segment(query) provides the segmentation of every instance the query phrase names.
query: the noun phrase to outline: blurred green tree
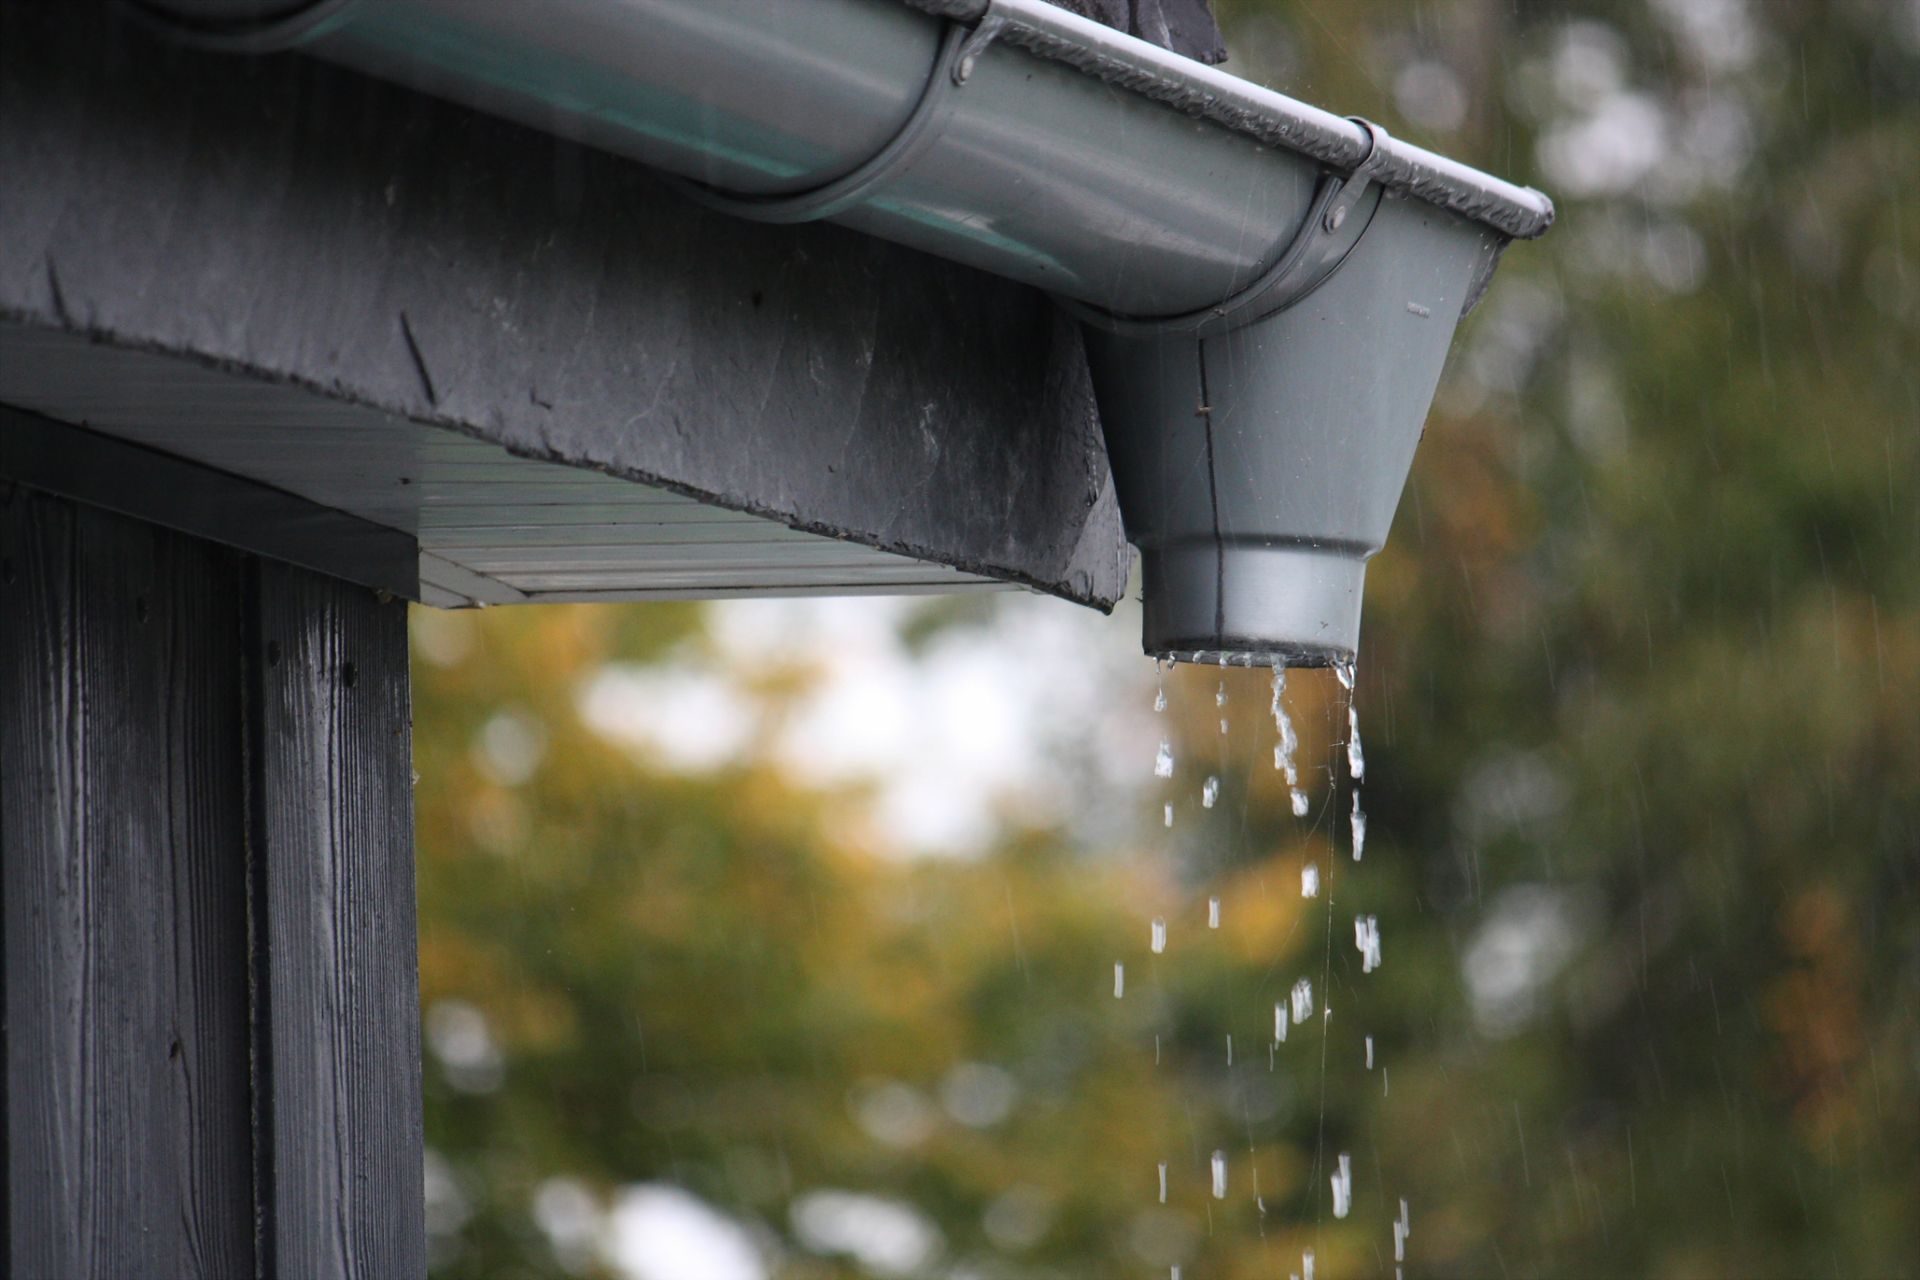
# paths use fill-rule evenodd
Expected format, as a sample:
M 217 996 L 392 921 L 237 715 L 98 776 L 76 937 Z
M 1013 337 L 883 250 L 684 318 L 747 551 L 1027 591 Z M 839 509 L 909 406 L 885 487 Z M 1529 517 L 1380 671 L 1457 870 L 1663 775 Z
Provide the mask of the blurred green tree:
M 1917 1276 L 1920 1266 L 1920 216 L 1920 15 L 1902 5 L 1710 0 L 1325 5 L 1221 0 L 1237 70 L 1553 191 L 1562 225 L 1511 255 L 1485 306 L 1464 325 L 1391 542 L 1371 571 L 1358 700 L 1368 751 L 1366 860 L 1348 857 L 1342 695 L 1322 673 L 1295 674 L 1289 692 L 1314 812 L 1296 822 L 1274 769 L 1261 675 L 1179 669 L 1169 681 L 1177 777 L 1112 796 L 1129 821 L 1091 841 L 1062 820 L 1002 813 L 994 846 L 974 860 L 899 859 L 861 817 L 860 797 L 742 749 L 705 768 L 674 768 L 595 729 L 581 699 L 601 672 L 654 668 L 704 644 L 710 615 L 690 605 L 417 616 L 416 718 L 428 1118 L 438 1275 L 609 1274 L 595 1234 L 625 1186 L 672 1183 L 728 1215 L 788 1277 L 889 1275 L 888 1256 L 833 1249 L 838 1191 L 911 1208 L 895 1273 L 964 1277 L 1285 1277 L 1311 1247 L 1323 1278 L 1394 1274 L 1392 1221 L 1410 1204 L 1409 1275 Z M 761 740 L 793 714 L 821 673 L 783 664 L 728 673 Z M 911 614 L 909 640 L 999 623 L 975 602 Z M 1272 1008 L 1306 976 L 1317 1012 L 1273 1047 Z M 1349 935 L 1356 914 L 1378 917 L 1385 964 L 1366 974 Z M 1329 1177 L 1352 1155 L 1353 1214 L 1333 1218 Z M 1228 1197 L 1208 1193 L 1212 1151 L 1228 1153 Z M 1191 804 L 1203 772 L 1224 780 L 1214 809 Z M 1233 717 L 1223 738 L 1212 694 L 1224 677 Z M 1115 699 L 1152 696 L 1146 663 Z M 1152 918 L 1170 921 L 1167 953 L 1148 950 Z M 1299 895 L 1305 862 L 1323 876 L 1318 897 Z

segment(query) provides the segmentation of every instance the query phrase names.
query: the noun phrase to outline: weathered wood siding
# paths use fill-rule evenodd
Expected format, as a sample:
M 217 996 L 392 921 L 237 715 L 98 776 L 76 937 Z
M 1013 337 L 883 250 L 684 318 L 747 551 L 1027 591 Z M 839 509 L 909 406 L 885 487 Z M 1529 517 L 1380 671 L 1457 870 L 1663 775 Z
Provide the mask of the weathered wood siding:
M 404 605 L 378 603 L 370 593 L 292 567 L 256 561 L 253 569 L 259 669 L 253 815 L 260 860 L 256 881 L 263 900 L 263 1130 L 272 1150 L 264 1162 L 269 1275 L 405 1277 L 424 1272 L 423 1149 L 411 797 L 410 718 Z
M 0 1029 L 5 1104 L 0 1106 L 0 1272 L 21 1277 L 406 1276 L 424 1271 L 408 723 L 403 610 L 367 592 L 0 481 L 0 948 L 5 954 Z

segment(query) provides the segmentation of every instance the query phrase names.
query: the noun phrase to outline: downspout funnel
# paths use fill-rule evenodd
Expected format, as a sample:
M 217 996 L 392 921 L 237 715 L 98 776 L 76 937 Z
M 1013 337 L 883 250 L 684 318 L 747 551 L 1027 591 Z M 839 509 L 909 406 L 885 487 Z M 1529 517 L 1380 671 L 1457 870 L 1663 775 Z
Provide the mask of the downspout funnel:
M 1458 319 L 1490 275 L 1504 240 L 1444 212 L 1372 185 L 1365 164 L 1349 175 L 1328 179 L 1293 241 L 1263 278 L 1219 306 L 1170 320 L 1127 320 L 1078 307 L 1126 532 L 1144 556 L 1144 649 L 1153 655 L 1254 665 L 1323 666 L 1351 658 L 1357 649 L 1365 566 L 1387 536 Z

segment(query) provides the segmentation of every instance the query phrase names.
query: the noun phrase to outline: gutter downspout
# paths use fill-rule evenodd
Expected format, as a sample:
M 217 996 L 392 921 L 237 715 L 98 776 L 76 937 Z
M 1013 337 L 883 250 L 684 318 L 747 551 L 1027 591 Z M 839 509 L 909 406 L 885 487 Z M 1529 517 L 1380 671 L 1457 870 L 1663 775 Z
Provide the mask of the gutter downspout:
M 688 194 L 731 213 L 779 223 L 826 218 L 1047 290 L 1081 320 L 1127 533 L 1145 554 L 1147 651 L 1260 663 L 1321 664 L 1351 657 L 1357 643 L 1364 561 L 1383 544 L 1456 322 L 1482 295 L 1505 244 L 1544 233 L 1554 214 L 1547 198 L 1392 138 L 1373 124 L 1332 115 L 1035 0 L 321 0 L 275 6 L 264 0 L 124 0 L 189 39 L 254 50 L 292 47 L 642 161 L 674 175 Z

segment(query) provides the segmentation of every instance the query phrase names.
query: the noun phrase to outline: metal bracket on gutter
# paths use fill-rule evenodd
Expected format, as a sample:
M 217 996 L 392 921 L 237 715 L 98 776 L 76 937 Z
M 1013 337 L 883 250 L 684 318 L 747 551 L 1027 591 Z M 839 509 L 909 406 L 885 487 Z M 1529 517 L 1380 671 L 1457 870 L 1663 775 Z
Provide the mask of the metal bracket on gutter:
M 999 34 L 1002 24 L 990 16 L 972 29 L 957 24 L 948 26 L 922 91 L 903 126 L 872 156 L 843 177 L 801 193 L 768 197 L 739 196 L 680 176 L 666 175 L 668 184 L 692 199 L 727 214 L 768 223 L 789 224 L 828 218 L 857 204 L 936 141 L 952 109 L 954 92 L 965 84 L 981 52 Z
M 1259 277 L 1220 303 L 1180 315 L 1157 317 L 1124 317 L 1066 299 L 1056 299 L 1080 321 L 1122 336 L 1137 337 L 1182 333 L 1206 338 L 1251 324 L 1296 304 L 1326 280 L 1347 258 L 1370 226 L 1384 191 L 1375 178 L 1386 155 L 1387 132 L 1375 123 L 1355 116 L 1352 120 L 1366 130 L 1374 143 L 1365 158 L 1351 172 L 1327 174 L 1292 240 Z
M 119 0 L 117 7 L 141 24 L 184 43 L 231 52 L 260 54 L 284 51 L 307 43 L 341 22 L 360 0 L 309 0 L 304 4 L 296 3 L 273 15 L 224 18 L 213 16 L 198 20 L 183 16 L 175 8 L 155 9 L 143 0 Z
M 1552 201 L 1538 190 L 1513 185 L 1401 140 L 1369 153 L 1365 136 L 1351 128 L 1351 122 L 1227 73 L 1112 30 L 1042 0 L 900 0 L 909 7 L 956 21 L 997 16 L 1006 22 L 1006 41 L 1109 83 L 1277 147 L 1287 148 L 1336 169 L 1350 169 L 1375 154 L 1379 182 L 1520 239 L 1542 236 L 1555 219 Z
M 951 77 L 953 84 L 957 86 L 963 85 L 971 75 L 980 56 L 1005 28 L 1007 19 L 1001 14 L 990 12 L 984 16 L 966 39 L 952 68 Z
M 829 218 L 855 205 L 894 174 L 908 165 L 939 137 L 954 105 L 953 93 L 967 83 L 981 55 L 1006 28 L 1006 16 L 990 11 L 972 28 L 956 23 L 949 25 L 919 97 L 904 124 L 880 150 L 845 176 L 802 193 L 769 197 L 738 196 L 690 179 L 667 175 L 668 184 L 694 200 L 727 214 L 769 223 L 788 224 Z
M 1112 332 L 1133 336 L 1187 331 L 1205 337 L 1253 323 L 1300 301 L 1337 269 L 1365 233 L 1383 192 L 1379 180 L 1391 157 L 1391 139 L 1383 127 L 1359 117 L 1350 118 L 1367 142 L 1367 149 L 1350 165 L 1339 165 L 1325 178 L 1295 236 L 1256 280 L 1221 302 L 1186 314 L 1161 317 L 1121 317 L 1067 298 L 1057 299 L 1077 319 Z M 877 152 L 846 175 L 805 192 L 769 197 L 739 196 L 693 180 L 669 175 L 668 183 L 692 199 L 730 215 L 766 222 L 786 224 L 829 218 L 858 204 L 937 141 L 953 109 L 955 93 L 967 83 L 980 56 L 997 39 L 1032 29 L 1028 0 L 988 0 L 973 27 L 950 21 L 921 92 L 902 127 Z

